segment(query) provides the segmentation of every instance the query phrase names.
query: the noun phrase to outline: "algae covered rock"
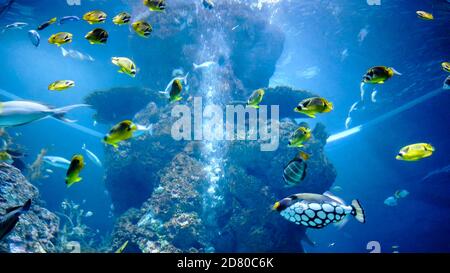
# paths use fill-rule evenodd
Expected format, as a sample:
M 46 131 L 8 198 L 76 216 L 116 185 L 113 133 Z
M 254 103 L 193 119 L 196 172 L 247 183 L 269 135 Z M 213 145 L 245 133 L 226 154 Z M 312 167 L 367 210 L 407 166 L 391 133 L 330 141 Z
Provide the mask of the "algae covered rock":
M 42 207 L 37 188 L 28 182 L 19 170 L 5 163 L 0 163 L 0 214 L 4 214 L 5 209 L 17 206 L 22 205 L 29 199 L 32 199 L 32 206 L 28 212 L 20 216 L 20 219 L 13 231 L 0 242 L 0 252 L 27 253 L 57 252 L 58 243 L 57 239 L 59 224 L 59 218 L 53 213 Z

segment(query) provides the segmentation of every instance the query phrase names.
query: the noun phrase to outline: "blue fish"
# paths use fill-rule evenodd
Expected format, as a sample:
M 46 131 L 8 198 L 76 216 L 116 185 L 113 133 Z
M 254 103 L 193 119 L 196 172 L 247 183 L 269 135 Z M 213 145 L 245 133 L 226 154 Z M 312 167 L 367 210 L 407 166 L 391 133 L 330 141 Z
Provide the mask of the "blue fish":
M 39 33 L 35 30 L 30 30 L 29 32 L 28 30 L 28 35 L 30 40 L 35 47 L 38 47 L 40 43 L 40 37 Z

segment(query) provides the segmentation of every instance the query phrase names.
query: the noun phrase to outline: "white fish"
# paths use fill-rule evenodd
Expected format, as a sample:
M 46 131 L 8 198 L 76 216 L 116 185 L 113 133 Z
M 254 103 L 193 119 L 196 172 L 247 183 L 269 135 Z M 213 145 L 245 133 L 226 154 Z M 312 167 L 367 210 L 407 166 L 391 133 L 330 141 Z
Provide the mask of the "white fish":
M 89 55 L 81 53 L 81 52 L 74 50 L 70 50 L 72 49 L 66 50 L 65 48 L 61 47 L 61 52 L 64 57 L 68 57 L 79 60 L 84 61 L 91 61 L 91 62 L 95 61 L 95 59 Z
M 14 22 L 16 23 L 9 24 L 4 27 L 2 31 L 2 33 L 6 31 L 6 30 L 13 29 L 22 29 L 26 26 L 28 26 L 28 23 L 20 22 Z
M 44 156 L 43 159 L 43 161 L 47 164 L 57 168 L 68 169 L 70 165 L 71 162 L 68 160 L 62 157 L 56 156 Z
M 145 133 L 152 134 L 153 124 L 151 124 L 148 126 L 141 125 L 139 124 L 134 124 L 137 126 L 137 130 L 133 132 L 133 137 L 138 137 L 144 135 Z
M 49 173 L 53 173 L 53 170 L 49 169 L 45 169 L 46 172 Z
M 208 62 L 203 62 L 205 63 L 199 64 L 193 63 L 193 66 L 194 70 L 206 68 L 210 68 L 209 67 L 216 64 L 216 62 L 212 61 L 206 61 Z
M 395 196 L 392 196 L 388 197 L 386 200 L 385 198 L 384 204 L 388 206 L 397 206 L 398 202 L 397 203 L 397 198 L 393 197 Z
M 45 105 L 36 102 L 30 101 L 9 101 L 0 103 L 0 127 L 8 127 L 24 125 L 47 117 L 53 117 L 60 120 L 72 123 L 76 121 L 67 119 L 64 117 L 67 112 L 73 109 L 81 107 L 85 107 L 90 106 L 85 104 L 80 104 L 72 105 L 60 108 L 51 108 Z
M 28 35 L 30 40 L 35 47 L 38 47 L 40 43 L 40 37 L 39 33 L 35 30 L 30 30 L 29 32 L 28 30 Z
M 85 217 L 91 217 L 95 214 L 91 211 L 87 211 L 89 212 L 86 212 Z
M 90 160 L 96 165 L 99 167 L 102 167 L 102 163 L 99 159 L 94 153 L 87 149 L 85 143 L 84 145 L 83 143 L 82 148 L 85 152 Z

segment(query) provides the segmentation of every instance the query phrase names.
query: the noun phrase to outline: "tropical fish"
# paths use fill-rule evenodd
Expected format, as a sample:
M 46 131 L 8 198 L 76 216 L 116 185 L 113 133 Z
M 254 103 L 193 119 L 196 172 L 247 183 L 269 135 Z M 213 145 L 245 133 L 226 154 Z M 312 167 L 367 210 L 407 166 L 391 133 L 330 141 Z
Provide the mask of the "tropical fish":
M 94 153 L 87 149 L 85 143 L 84 145 L 83 143 L 82 148 L 85 152 L 90 160 L 96 165 L 99 167 L 102 167 L 102 164 L 100 160 Z
M 22 29 L 26 26 L 28 26 L 28 23 L 20 22 L 14 22 L 16 23 L 9 24 L 4 27 L 2 31 L 2 33 L 6 31 L 6 30 L 15 29 Z
M 121 12 L 113 18 L 113 23 L 117 25 L 122 25 L 127 24 L 129 23 L 131 19 L 131 15 L 129 13 L 125 12 Z
M 257 89 L 259 90 L 255 90 L 249 98 L 247 102 L 247 106 L 255 108 L 259 108 L 259 104 L 261 103 L 265 93 L 264 89 Z
M 389 196 L 389 197 L 385 199 L 384 204 L 388 206 L 397 206 L 398 202 L 397 201 L 398 199 L 393 196 Z
M 119 123 L 112 127 L 108 134 L 104 137 L 103 142 L 107 144 L 111 145 L 115 148 L 118 148 L 118 143 L 131 138 L 133 137 L 133 133 L 137 130 L 137 126 L 131 121 L 130 120 L 126 120 Z
M 85 60 L 89 61 L 93 61 L 96 60 L 89 55 L 86 55 L 78 51 L 74 50 L 71 49 L 67 50 L 62 47 L 61 48 L 61 52 L 64 58 L 65 57 L 71 57 L 71 58 L 83 61 Z
M 393 68 L 391 67 L 381 66 L 377 66 L 369 69 L 363 77 L 362 83 L 378 84 L 382 84 L 391 78 L 395 75 L 403 75 L 397 71 Z
M 54 173 L 53 170 L 49 169 L 45 169 L 46 172 L 50 174 Z
M 14 161 L 11 155 L 6 151 L 0 151 L 0 162 L 4 162 L 10 164 L 12 164 Z
M 394 193 L 394 197 L 398 199 L 407 197 L 409 195 L 409 191 L 408 191 L 404 189 L 402 190 L 398 190 Z
M 65 114 L 69 111 L 76 108 L 90 106 L 85 104 L 80 104 L 72 105 L 60 108 L 51 108 L 45 105 L 36 102 L 28 101 L 10 101 L 6 102 L 0 102 L 0 127 L 9 127 L 23 125 L 51 116 L 57 119 L 67 122 L 75 122 L 65 118 Z
M 173 78 L 168 84 L 165 89 L 166 90 L 159 93 L 166 94 L 168 98 L 169 96 L 169 92 L 171 89 L 175 80 L 179 80 L 181 81 L 183 86 L 186 86 L 187 84 L 187 80 L 189 73 L 188 73 L 184 76 L 178 76 Z
M 433 20 L 434 18 L 434 16 L 430 13 L 423 11 L 416 11 L 416 13 L 420 19 L 429 20 Z
M 213 1 L 211 0 L 202 0 L 203 7 L 207 9 L 213 9 L 215 5 Z
M 283 178 L 285 182 L 286 185 L 290 187 L 298 185 L 299 183 L 305 179 L 306 175 L 307 165 L 305 161 L 309 159 L 309 155 L 304 152 L 301 152 L 285 166 L 283 172 Z
M 216 65 L 217 63 L 213 61 L 207 61 L 201 64 L 192 63 L 194 64 L 193 65 L 194 70 L 206 68 L 208 68 L 213 65 Z
M 83 16 L 83 20 L 87 21 L 89 24 L 93 24 L 102 23 L 106 20 L 107 16 L 108 15 L 104 12 L 99 10 L 96 10 L 85 13 Z
M 445 80 L 443 84 L 443 89 L 448 90 L 450 89 L 450 76 L 448 76 Z
M 311 131 L 309 128 L 303 127 L 299 127 L 292 135 L 289 141 L 288 146 L 291 147 L 301 147 L 305 146 L 302 144 L 307 141 L 311 138 Z
M 181 91 L 182 93 L 183 87 L 180 80 L 178 79 L 177 79 L 172 83 L 172 87 L 169 94 L 170 96 L 169 101 L 171 102 L 175 102 L 181 100 L 182 100 Z
M 166 0 L 143 0 L 144 5 L 148 7 L 151 11 L 156 11 L 160 12 L 164 11 L 166 6 L 165 1 Z
M 140 20 L 132 23 L 132 27 L 137 34 L 142 37 L 147 38 L 149 37 L 152 31 L 153 30 L 151 25 L 148 23 L 144 21 Z
M 435 149 L 431 144 L 425 143 L 416 143 L 418 144 L 413 144 L 403 147 L 400 151 L 396 157 L 397 160 L 410 161 L 417 161 L 421 159 L 426 158 L 431 156 L 435 150 Z
M 91 44 L 105 44 L 107 41 L 109 36 L 107 31 L 103 29 L 99 28 L 97 28 L 89 32 L 85 35 L 85 39 L 87 39 L 90 43 Z
M 7 208 L 6 210 L 6 214 L 2 216 L 0 216 L 0 241 L 8 235 L 15 227 L 18 222 L 21 215 L 25 213 L 30 210 L 31 204 L 31 199 L 27 200 L 24 205 L 15 207 Z
M 293 110 L 296 112 L 304 114 L 308 116 L 308 117 L 315 118 L 317 113 L 325 113 L 329 112 L 334 109 L 333 108 L 333 104 L 325 99 L 324 98 L 316 97 L 311 97 L 313 98 L 308 98 L 300 102 L 296 108 Z
M 71 22 L 80 21 L 80 18 L 77 16 L 66 16 L 62 17 L 59 21 L 60 26 L 61 25 L 66 23 L 67 22 Z
M 69 167 L 66 174 L 65 182 L 68 188 L 72 186 L 74 184 L 81 181 L 82 179 L 79 175 L 81 171 L 84 167 L 84 159 L 82 155 L 77 154 L 73 156 Z
M 42 30 L 55 23 L 57 19 L 56 17 L 53 18 L 43 23 L 37 27 L 37 30 L 41 31 Z
M 91 211 L 87 211 L 89 212 L 86 212 L 85 217 L 91 217 L 95 214 Z
M 71 162 L 68 160 L 62 157 L 54 156 L 44 156 L 43 159 L 44 162 L 49 165 L 57 168 L 68 169 L 70 165 Z
M 306 193 L 294 194 L 275 203 L 272 209 L 279 212 L 282 217 L 298 225 L 302 225 L 306 227 L 319 229 L 324 227 L 331 223 L 337 223 L 344 219 L 347 215 L 352 214 L 360 223 L 365 223 L 365 214 L 363 209 L 358 200 L 353 200 L 351 205 L 347 205 L 339 198 L 329 192 L 325 192 L 323 195 L 311 193 Z
M 443 62 L 441 65 L 443 70 L 450 73 L 450 62 Z
M 53 34 L 48 40 L 49 43 L 52 44 L 56 44 L 57 46 L 61 46 L 62 44 L 71 43 L 72 41 L 73 36 L 71 33 L 65 32 L 58 32 L 60 33 Z
M 128 58 L 124 57 L 112 57 L 111 60 L 112 63 L 117 66 L 120 67 L 119 73 L 123 73 L 129 75 L 129 76 L 134 78 L 137 72 L 137 70 L 136 66 L 134 62 Z
M 75 82 L 71 80 L 59 80 L 52 83 L 48 86 L 48 90 L 57 91 L 62 91 L 71 88 L 75 86 Z
M 32 44 L 36 47 L 38 47 L 40 43 L 40 36 L 38 32 L 34 30 L 30 30 L 29 32 L 28 30 L 28 36 Z
M 127 246 L 129 241 L 127 241 L 120 247 L 118 247 L 120 248 L 116 250 L 115 253 L 122 253 L 125 249 Z

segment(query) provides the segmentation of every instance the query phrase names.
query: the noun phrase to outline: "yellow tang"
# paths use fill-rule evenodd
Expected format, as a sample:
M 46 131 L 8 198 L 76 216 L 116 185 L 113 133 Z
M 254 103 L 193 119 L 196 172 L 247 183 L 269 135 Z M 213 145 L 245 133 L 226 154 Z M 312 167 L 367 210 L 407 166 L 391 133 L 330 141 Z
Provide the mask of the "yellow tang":
M 425 143 L 416 143 L 418 144 L 413 144 L 403 147 L 400 151 L 396 157 L 397 160 L 410 161 L 417 161 L 421 159 L 426 158 L 431 156 L 435 150 L 435 149 L 431 144 Z
M 104 12 L 99 10 L 96 10 L 85 13 L 82 18 L 90 24 L 93 24 L 102 23 L 106 20 L 107 16 L 108 15 Z
M 65 181 L 68 189 L 70 187 L 74 184 L 81 181 L 82 179 L 79 175 L 81 171 L 84 167 L 84 159 L 82 155 L 77 154 L 73 156 L 68 170 L 67 171 Z
M 63 45 L 61 44 L 71 43 L 72 41 L 73 36 L 71 33 L 65 32 L 58 32 L 60 33 L 53 34 L 48 40 L 49 43 L 51 44 L 55 44 L 58 46 Z
M 136 125 L 131 121 L 129 120 L 125 120 L 113 126 L 109 133 L 104 137 L 103 142 L 107 144 L 111 145 L 115 148 L 118 148 L 118 143 L 125 140 L 129 139 L 133 137 L 133 132 L 134 132 L 138 129 Z
M 71 80 L 59 80 L 52 83 L 48 86 L 48 90 L 56 91 L 60 91 L 68 89 L 75 86 L 75 82 Z

